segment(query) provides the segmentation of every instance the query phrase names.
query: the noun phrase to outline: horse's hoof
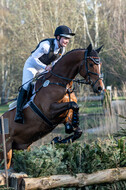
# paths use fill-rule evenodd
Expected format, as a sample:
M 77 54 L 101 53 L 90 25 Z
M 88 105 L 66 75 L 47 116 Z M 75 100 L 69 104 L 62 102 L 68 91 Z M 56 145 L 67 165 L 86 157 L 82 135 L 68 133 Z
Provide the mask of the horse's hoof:
M 60 142 L 61 141 L 61 137 L 55 137 L 51 142 L 51 144 L 55 144 Z
M 81 129 L 76 129 L 75 132 L 75 137 L 76 135 L 79 139 L 80 138 L 83 132 Z
M 70 123 L 66 123 L 65 126 L 65 133 L 69 134 L 73 132 L 73 127 Z

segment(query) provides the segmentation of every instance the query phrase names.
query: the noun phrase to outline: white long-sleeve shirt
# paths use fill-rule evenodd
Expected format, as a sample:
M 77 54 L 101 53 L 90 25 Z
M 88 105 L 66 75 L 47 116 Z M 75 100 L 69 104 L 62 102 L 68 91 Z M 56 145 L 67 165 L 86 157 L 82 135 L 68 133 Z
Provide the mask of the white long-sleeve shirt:
M 39 59 L 42 55 L 47 54 L 49 53 L 50 49 L 50 42 L 47 40 L 43 41 L 42 41 L 37 48 L 26 61 L 24 66 L 23 71 L 22 84 L 24 84 L 23 88 L 26 90 L 27 90 L 28 86 L 31 81 L 30 81 L 36 74 L 36 73 L 45 71 L 45 69 L 47 65 L 41 62 Z M 55 39 L 54 40 L 54 54 L 57 54 L 58 53 L 60 49 L 58 45 L 58 41 Z M 65 47 L 63 47 L 63 50 L 61 54 L 56 60 L 51 63 L 52 66 L 54 66 L 57 61 L 62 57 L 65 51 Z
M 44 69 L 45 69 L 47 65 L 46 65 L 39 60 L 40 57 L 45 54 L 48 54 L 50 49 L 50 43 L 47 39 L 47 41 L 44 41 L 40 43 L 38 48 L 32 53 L 32 56 L 38 65 L 40 66 Z M 58 53 L 60 49 L 58 45 L 56 38 L 54 41 L 54 46 L 55 44 L 54 49 L 54 54 L 57 54 Z M 65 51 L 65 49 L 63 46 L 63 51 L 59 58 L 51 63 L 52 65 L 52 66 L 61 58 Z

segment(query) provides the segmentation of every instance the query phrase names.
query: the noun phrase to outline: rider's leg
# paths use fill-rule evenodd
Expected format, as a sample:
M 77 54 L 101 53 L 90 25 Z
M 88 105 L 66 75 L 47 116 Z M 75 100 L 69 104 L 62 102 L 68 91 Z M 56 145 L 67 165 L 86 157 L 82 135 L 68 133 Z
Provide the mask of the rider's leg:
M 25 104 L 27 100 L 27 90 L 26 90 L 23 88 L 21 88 L 21 89 L 18 96 L 17 103 L 17 107 L 16 111 L 15 122 L 23 124 L 24 123 L 23 112 L 22 114 L 23 108 L 23 107 Z
M 26 60 L 23 70 L 22 84 L 23 86 L 20 91 L 18 96 L 17 103 L 17 108 L 16 113 L 15 122 L 23 124 L 24 123 L 23 112 L 22 114 L 23 107 L 25 104 L 27 100 L 27 97 L 29 85 L 33 78 L 37 72 L 37 70 L 31 65 L 33 65 L 35 60 L 31 57 L 30 57 Z

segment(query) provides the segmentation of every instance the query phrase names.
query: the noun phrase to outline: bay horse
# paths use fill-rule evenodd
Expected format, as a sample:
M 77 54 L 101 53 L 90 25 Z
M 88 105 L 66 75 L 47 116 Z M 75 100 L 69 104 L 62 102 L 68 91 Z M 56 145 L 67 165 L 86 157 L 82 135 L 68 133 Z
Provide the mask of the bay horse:
M 101 47 L 96 50 L 93 49 L 91 44 L 85 49 L 75 49 L 69 52 L 60 59 L 54 66 L 51 71 L 39 77 L 35 85 L 35 94 L 34 98 L 29 104 L 23 111 L 25 121 L 24 124 L 21 124 L 14 122 L 15 113 L 17 108 L 15 108 L 4 113 L 3 116 L 4 119 L 8 119 L 9 127 L 9 134 L 6 135 L 7 143 L 6 142 L 7 156 L 7 167 L 9 168 L 11 163 L 12 153 L 14 149 L 19 150 L 27 149 L 32 143 L 50 133 L 58 124 L 63 123 L 64 119 L 67 115 L 68 110 L 72 109 L 75 117 L 75 122 L 78 118 L 78 111 L 79 109 L 77 104 L 73 101 L 64 102 L 63 99 L 66 93 L 67 89 L 67 85 L 71 82 L 79 82 L 91 85 L 95 93 L 99 93 L 103 90 L 104 86 L 102 79 L 100 76 L 100 72 L 101 64 L 100 59 L 98 55 L 101 49 Z M 72 142 L 81 136 L 82 132 L 78 126 L 75 128 L 74 134 L 64 140 L 54 139 L 58 142 L 65 142 L 68 140 L 72 140 Z M 36 114 L 31 107 L 31 103 L 39 110 Z M 78 80 L 74 78 L 79 74 L 83 77 L 83 80 Z M 0 136 L 0 144 L 2 144 L 2 136 Z M 3 158 L 1 153 L 0 158 Z

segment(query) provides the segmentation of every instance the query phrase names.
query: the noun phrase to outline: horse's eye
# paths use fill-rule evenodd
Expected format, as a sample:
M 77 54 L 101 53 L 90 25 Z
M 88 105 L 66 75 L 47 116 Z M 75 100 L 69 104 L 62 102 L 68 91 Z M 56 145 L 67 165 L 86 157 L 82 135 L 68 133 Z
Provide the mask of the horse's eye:
M 89 63 L 89 66 L 92 67 L 93 67 L 93 63 Z

